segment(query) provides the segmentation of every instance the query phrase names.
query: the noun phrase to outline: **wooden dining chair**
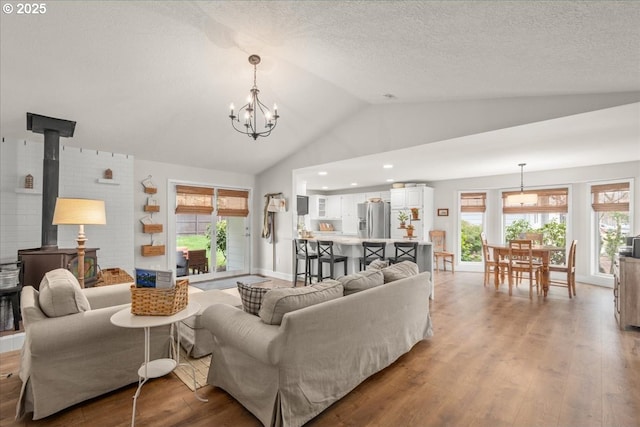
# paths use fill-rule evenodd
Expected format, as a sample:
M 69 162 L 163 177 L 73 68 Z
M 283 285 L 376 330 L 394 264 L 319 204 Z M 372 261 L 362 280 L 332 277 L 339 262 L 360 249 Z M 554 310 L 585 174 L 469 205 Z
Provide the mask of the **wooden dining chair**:
M 429 236 L 432 243 L 432 247 L 435 263 L 435 270 L 439 272 L 439 260 L 442 259 L 443 268 L 446 272 L 446 263 L 450 262 L 452 274 L 454 271 L 455 255 L 451 252 L 446 252 L 446 241 L 445 237 L 446 235 L 444 230 L 429 230 Z
M 508 271 L 508 267 L 509 261 L 507 260 L 494 259 L 486 238 L 486 234 L 483 232 L 481 232 L 482 249 L 483 253 L 484 267 L 484 280 L 483 285 L 486 286 L 492 273 L 496 275 L 500 275 L 500 283 L 502 283 L 504 279 L 504 272 Z
M 532 252 L 533 245 L 531 240 L 513 240 L 509 242 L 509 295 L 512 295 L 513 282 L 517 280 L 518 275 L 528 274 L 529 282 L 529 297 L 532 298 L 532 291 L 535 284 L 536 294 L 540 293 L 539 285 L 542 268 L 542 264 L 535 262 Z
M 526 232 L 520 235 L 520 239 L 525 240 L 530 240 L 532 241 L 534 245 L 543 245 L 544 243 L 544 237 L 543 233 Z
M 576 296 L 575 277 L 575 264 L 577 240 L 572 240 L 568 254 L 566 265 L 549 265 L 549 272 L 557 272 L 566 274 L 566 277 L 562 279 L 550 279 L 549 286 L 567 287 L 569 298 Z

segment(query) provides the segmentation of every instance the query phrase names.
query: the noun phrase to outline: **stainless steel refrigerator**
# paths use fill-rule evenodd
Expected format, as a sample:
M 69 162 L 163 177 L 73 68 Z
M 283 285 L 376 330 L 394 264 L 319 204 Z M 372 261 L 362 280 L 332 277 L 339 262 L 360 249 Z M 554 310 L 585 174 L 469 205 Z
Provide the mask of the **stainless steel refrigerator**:
M 367 202 L 358 204 L 357 211 L 359 220 L 358 231 L 358 237 L 363 238 L 390 238 L 390 204 L 387 202 Z

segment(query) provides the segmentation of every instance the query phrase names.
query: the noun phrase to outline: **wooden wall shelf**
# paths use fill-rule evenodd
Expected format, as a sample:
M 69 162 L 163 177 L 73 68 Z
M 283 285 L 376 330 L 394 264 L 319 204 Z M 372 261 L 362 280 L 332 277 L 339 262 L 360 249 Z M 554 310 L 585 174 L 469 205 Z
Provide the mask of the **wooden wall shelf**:
M 147 212 L 159 212 L 160 210 L 160 206 L 158 205 L 145 205 L 144 207 L 144 211 Z
M 157 256 L 164 255 L 165 253 L 165 246 L 163 245 L 142 245 L 141 248 L 141 255 L 146 257 L 151 256 Z
M 143 224 L 143 232 L 153 234 L 158 233 L 162 233 L 163 231 L 163 224 Z
M 157 192 L 157 188 L 153 187 L 145 187 L 144 190 L 145 193 L 148 194 L 156 194 Z

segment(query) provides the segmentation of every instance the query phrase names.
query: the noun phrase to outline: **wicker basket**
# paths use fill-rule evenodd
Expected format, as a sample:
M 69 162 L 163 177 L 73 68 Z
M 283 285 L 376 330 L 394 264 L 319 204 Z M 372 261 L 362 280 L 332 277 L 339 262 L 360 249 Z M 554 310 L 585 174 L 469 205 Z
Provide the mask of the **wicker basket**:
M 185 308 L 188 303 L 188 280 L 178 280 L 175 287 L 167 289 L 149 288 L 139 288 L 134 285 L 131 286 L 131 296 L 132 302 L 131 309 L 131 313 L 135 315 L 167 316 L 172 315 Z
M 134 282 L 134 279 L 126 271 L 119 268 L 110 268 L 108 269 L 100 270 L 98 274 L 97 281 L 95 286 L 101 286 L 117 284 Z

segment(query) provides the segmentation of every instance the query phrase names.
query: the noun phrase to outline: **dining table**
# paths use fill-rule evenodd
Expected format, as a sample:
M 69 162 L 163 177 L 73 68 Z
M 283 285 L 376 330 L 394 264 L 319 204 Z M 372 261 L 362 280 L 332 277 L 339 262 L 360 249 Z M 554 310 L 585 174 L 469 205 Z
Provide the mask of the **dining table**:
M 546 297 L 548 293 L 550 281 L 550 272 L 549 268 L 551 255 L 554 252 L 565 251 L 565 248 L 547 245 L 532 245 L 532 256 L 541 260 L 542 266 L 541 283 L 544 296 Z M 498 260 L 503 260 L 508 258 L 509 252 L 509 244 L 488 244 L 488 246 L 493 252 L 493 259 Z M 495 272 L 494 282 L 497 290 L 499 287 L 501 277 L 503 282 L 504 280 L 505 271 L 499 262 Z

